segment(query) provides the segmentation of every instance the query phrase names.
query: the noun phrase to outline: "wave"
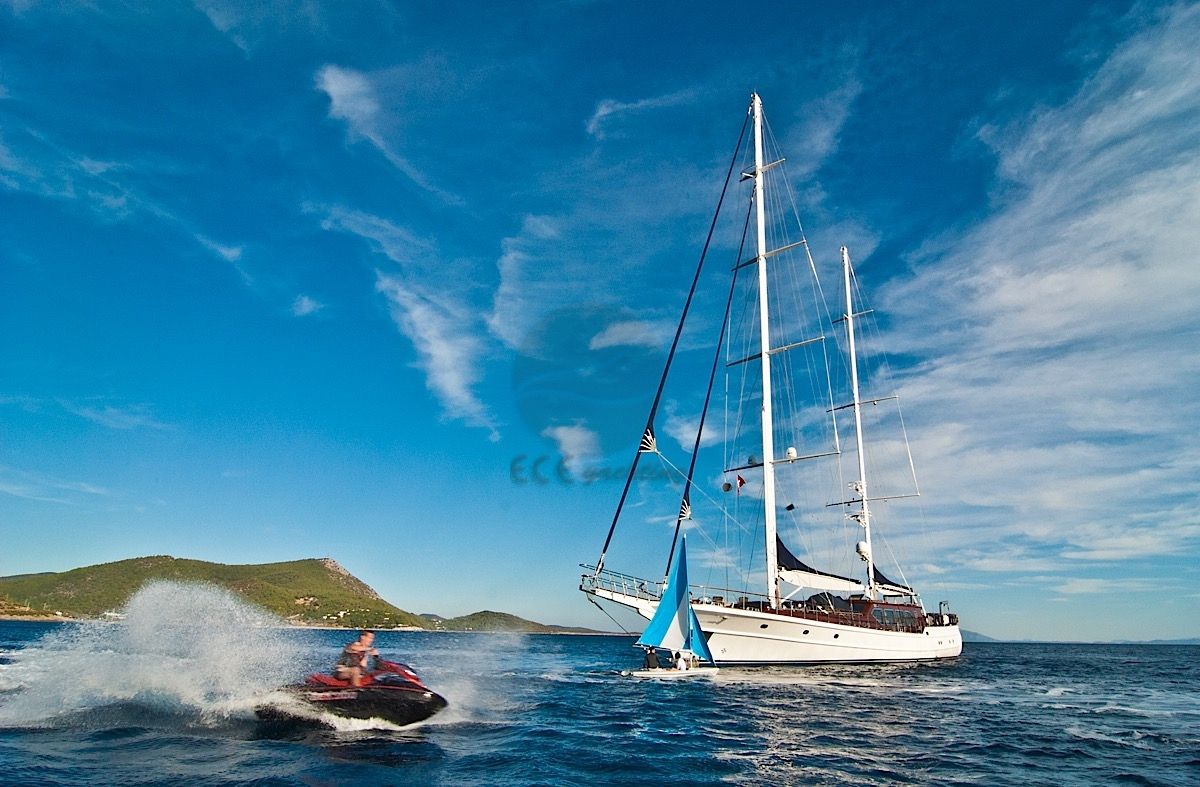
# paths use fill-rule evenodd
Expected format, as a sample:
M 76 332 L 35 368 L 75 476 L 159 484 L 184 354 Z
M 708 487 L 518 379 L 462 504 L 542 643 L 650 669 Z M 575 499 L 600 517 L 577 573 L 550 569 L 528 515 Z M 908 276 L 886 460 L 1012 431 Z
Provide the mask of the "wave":
M 275 617 L 242 601 L 229 592 L 208 584 L 161 581 L 146 584 L 125 605 L 121 623 L 76 623 L 49 632 L 27 647 L 7 654 L 0 685 L 7 693 L 0 702 L 0 727 L 28 727 L 69 725 L 73 717 L 94 716 L 105 708 L 116 715 L 133 706 L 154 717 L 185 717 L 193 723 L 217 724 L 232 718 L 250 717 L 263 689 L 278 686 L 293 678 L 302 656 L 295 642 L 288 639 Z

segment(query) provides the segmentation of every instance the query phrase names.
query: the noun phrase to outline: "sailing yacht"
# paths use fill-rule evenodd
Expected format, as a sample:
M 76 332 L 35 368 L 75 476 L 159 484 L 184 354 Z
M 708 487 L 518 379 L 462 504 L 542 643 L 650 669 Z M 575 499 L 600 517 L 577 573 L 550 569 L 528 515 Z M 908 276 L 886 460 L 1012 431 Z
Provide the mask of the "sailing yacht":
M 649 621 L 648 634 L 664 619 L 684 619 L 672 609 L 666 616 L 661 608 L 685 597 L 716 665 L 737 665 L 922 661 L 957 657 L 963 645 L 957 618 L 943 601 L 936 612 L 927 610 L 915 588 L 886 576 L 878 565 L 873 531 L 875 504 L 918 493 L 892 494 L 869 485 L 863 410 L 897 400 L 892 396 L 864 399 L 860 394 L 859 322 L 869 313 L 855 310 L 855 279 L 847 248 L 841 248 L 841 283 L 845 293 L 834 319 L 816 276 L 817 268 L 798 219 L 792 222 L 798 235 L 779 230 L 766 214 L 786 214 L 789 200 L 773 191 L 789 191 L 781 157 L 767 161 L 766 144 L 769 133 L 758 94 L 753 94 L 717 211 L 720 217 L 749 127 L 754 158 L 738 173 L 751 187 L 741 237 L 698 426 L 686 470 L 669 462 L 655 432 L 666 389 L 710 248 L 705 246 L 644 428 L 598 561 L 584 567 L 580 588 L 598 607 L 602 601 L 628 608 Z M 684 530 L 706 531 L 693 520 L 693 492 L 719 510 L 723 529 L 752 533 L 742 540 L 752 558 L 734 563 L 737 584 L 690 586 L 615 572 L 605 566 L 616 530 L 635 486 L 640 461 L 656 456 L 678 477 L 682 492 L 666 563 L 669 571 Z M 835 511 L 845 534 L 841 540 L 851 553 L 841 559 L 863 564 L 861 575 L 815 568 L 814 549 L 806 549 L 806 563 L 780 537 L 779 514 L 793 518 L 789 538 L 817 519 L 821 508 Z M 725 459 L 720 483 L 702 474 L 698 464 L 722 354 L 725 358 Z M 792 470 L 813 461 L 837 463 L 843 492 L 819 505 L 799 494 L 813 511 L 797 519 L 791 476 L 812 477 Z M 835 402 L 832 381 L 822 407 L 800 408 L 787 384 L 791 378 L 823 369 L 831 380 L 829 344 L 843 357 L 847 401 Z M 816 307 L 816 335 L 790 333 L 775 316 L 795 317 L 802 302 Z M 814 413 L 829 421 L 829 445 L 817 445 L 812 440 Z M 841 440 L 836 422 L 848 412 L 853 426 L 854 442 Z M 789 267 L 814 281 L 806 286 L 787 285 L 783 274 Z M 731 551 L 709 536 L 715 558 Z M 755 453 L 736 454 L 750 440 Z M 735 295 L 741 292 L 745 305 L 734 309 Z M 776 437 L 787 440 L 782 453 L 776 448 Z M 728 382 L 734 372 L 742 374 L 741 382 Z M 775 411 L 792 407 L 782 418 Z

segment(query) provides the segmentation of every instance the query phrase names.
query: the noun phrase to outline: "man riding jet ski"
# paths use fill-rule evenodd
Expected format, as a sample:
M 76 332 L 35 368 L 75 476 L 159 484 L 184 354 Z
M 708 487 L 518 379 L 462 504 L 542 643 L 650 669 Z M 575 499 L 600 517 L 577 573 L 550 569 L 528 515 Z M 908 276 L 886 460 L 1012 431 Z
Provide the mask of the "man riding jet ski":
M 283 687 L 283 691 L 302 701 L 308 709 L 321 710 L 337 716 L 356 719 L 380 719 L 399 726 L 409 725 L 429 718 L 447 706 L 446 699 L 426 687 L 413 670 L 406 665 L 381 659 L 372 645 L 374 633 L 364 630 L 355 641 L 346 646 L 331 675 L 310 674 L 304 683 Z M 313 720 L 311 716 L 299 714 L 281 705 L 266 704 L 255 709 L 259 718 L 270 720 L 288 719 Z

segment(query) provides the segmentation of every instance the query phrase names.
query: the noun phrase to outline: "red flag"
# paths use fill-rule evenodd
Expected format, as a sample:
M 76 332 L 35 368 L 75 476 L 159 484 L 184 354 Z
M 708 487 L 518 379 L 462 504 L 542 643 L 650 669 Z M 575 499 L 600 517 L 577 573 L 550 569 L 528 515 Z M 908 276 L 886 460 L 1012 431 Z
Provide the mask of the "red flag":
M 740 489 L 744 486 L 746 482 L 744 478 L 739 475 L 736 478 L 737 491 L 740 495 Z

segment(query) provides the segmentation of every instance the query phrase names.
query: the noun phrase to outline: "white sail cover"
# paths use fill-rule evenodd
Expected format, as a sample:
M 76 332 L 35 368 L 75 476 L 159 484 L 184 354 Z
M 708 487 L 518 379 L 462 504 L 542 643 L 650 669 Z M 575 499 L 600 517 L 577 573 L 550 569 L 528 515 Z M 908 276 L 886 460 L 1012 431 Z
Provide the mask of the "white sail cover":
M 865 587 L 861 582 L 821 573 L 814 573 L 792 569 L 779 569 L 779 576 L 783 581 L 796 586 L 828 591 L 860 593 L 865 592 Z
M 893 585 L 879 585 L 878 588 L 884 596 L 895 597 L 907 597 L 916 595 L 915 591 L 911 588 Z

